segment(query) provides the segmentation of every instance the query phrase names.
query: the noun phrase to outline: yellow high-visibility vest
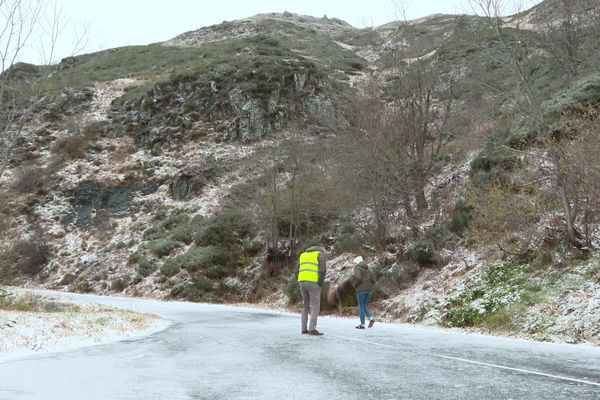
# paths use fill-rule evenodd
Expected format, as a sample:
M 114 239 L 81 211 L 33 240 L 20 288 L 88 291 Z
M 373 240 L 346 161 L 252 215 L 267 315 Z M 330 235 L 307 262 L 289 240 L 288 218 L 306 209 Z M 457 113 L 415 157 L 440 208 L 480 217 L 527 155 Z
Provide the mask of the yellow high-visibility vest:
M 321 251 L 315 250 L 317 251 L 303 252 L 300 256 L 299 265 L 298 282 L 313 282 L 318 283 L 319 279 L 319 263 L 318 258 Z

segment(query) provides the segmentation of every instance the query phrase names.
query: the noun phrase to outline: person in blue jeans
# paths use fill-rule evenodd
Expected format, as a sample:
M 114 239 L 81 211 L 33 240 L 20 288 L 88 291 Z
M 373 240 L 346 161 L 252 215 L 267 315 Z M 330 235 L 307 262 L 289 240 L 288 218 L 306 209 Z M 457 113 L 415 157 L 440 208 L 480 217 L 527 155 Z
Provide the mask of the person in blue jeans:
M 371 295 L 372 290 L 375 283 L 375 274 L 371 271 L 366 263 L 360 255 L 354 259 L 353 281 L 356 292 L 358 306 L 359 310 L 360 324 L 355 327 L 357 329 L 365 329 L 365 323 L 367 318 L 369 321 L 368 327 L 370 328 L 374 325 L 375 320 L 371 311 L 367 306 L 368 301 Z

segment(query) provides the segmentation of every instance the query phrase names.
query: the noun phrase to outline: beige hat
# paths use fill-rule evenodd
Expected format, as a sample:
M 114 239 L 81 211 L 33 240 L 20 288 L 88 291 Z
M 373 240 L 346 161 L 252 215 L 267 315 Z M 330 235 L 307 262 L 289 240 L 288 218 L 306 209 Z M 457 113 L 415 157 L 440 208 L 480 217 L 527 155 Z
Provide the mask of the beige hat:
M 362 257 L 363 256 L 356 256 L 358 257 L 354 258 L 353 263 L 355 264 L 359 264 L 363 262 L 364 261 Z

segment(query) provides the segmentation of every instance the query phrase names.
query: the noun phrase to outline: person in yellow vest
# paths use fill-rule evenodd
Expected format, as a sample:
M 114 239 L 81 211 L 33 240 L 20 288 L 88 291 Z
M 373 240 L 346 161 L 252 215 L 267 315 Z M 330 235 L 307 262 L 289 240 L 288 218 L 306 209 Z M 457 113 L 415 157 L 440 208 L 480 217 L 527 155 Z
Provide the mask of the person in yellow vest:
M 303 309 L 301 319 L 301 333 L 315 336 L 320 336 L 324 334 L 316 329 L 318 316 L 320 309 L 321 288 L 324 282 L 326 271 L 326 255 L 324 249 L 318 246 L 311 246 L 301 253 L 296 271 L 296 276 L 299 283 L 301 294 L 303 301 Z M 310 322 L 309 319 L 309 312 L 310 314 Z

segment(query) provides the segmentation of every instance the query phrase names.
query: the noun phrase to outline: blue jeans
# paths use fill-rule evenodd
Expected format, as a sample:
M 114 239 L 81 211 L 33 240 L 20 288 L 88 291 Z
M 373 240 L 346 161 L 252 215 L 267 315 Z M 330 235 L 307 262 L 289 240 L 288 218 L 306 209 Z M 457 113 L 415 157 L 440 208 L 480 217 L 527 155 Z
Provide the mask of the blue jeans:
M 371 291 L 362 291 L 357 293 L 357 300 L 359 309 L 359 313 L 361 325 L 365 325 L 365 315 L 370 321 L 372 318 L 372 314 L 370 310 L 367 306 L 367 303 L 371 295 Z

